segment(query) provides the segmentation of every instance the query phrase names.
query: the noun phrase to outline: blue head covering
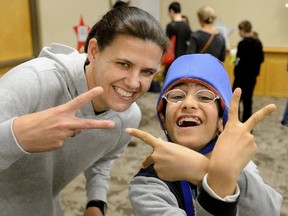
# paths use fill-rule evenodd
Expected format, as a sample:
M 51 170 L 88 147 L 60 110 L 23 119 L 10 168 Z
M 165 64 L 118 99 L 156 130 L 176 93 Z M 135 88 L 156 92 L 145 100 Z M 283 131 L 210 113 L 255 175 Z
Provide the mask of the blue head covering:
M 232 95 L 232 91 L 230 81 L 228 74 L 222 64 L 218 59 L 213 56 L 209 54 L 190 54 L 181 56 L 174 61 L 170 67 L 165 78 L 165 81 L 157 103 L 157 113 L 162 127 L 163 127 L 163 123 L 160 117 L 160 113 L 164 114 L 165 110 L 163 110 L 163 103 L 166 102 L 162 97 L 165 93 L 172 89 L 177 84 L 185 82 L 193 82 L 198 83 L 203 85 L 210 90 L 220 97 L 221 106 L 223 110 L 223 128 L 226 123 L 228 118 L 228 114 L 229 106 Z

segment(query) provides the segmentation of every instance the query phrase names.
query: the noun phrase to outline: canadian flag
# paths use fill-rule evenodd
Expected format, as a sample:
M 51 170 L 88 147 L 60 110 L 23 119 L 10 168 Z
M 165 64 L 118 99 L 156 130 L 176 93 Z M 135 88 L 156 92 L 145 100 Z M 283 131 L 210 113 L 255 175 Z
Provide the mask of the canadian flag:
M 84 21 L 82 16 L 80 16 L 80 21 L 78 25 L 74 26 L 74 29 L 77 35 L 78 44 L 77 49 L 80 52 L 85 43 L 87 37 L 90 30 L 90 27 L 89 26 L 84 24 Z

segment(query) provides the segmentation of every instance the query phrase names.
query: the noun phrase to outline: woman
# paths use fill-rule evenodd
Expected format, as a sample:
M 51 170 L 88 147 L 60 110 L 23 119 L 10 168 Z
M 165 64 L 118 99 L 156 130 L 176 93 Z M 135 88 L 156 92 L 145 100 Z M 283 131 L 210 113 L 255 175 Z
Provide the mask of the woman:
M 49 47 L 44 47 L 39 56 L 14 68 L 5 74 L 0 80 L 0 183 L 0 215 L 16 215 L 29 216 L 33 215 L 50 216 L 57 216 L 62 215 L 59 194 L 64 187 L 76 177 L 84 172 L 86 177 L 87 203 L 84 215 L 105 215 L 110 170 L 114 159 L 120 157 L 131 138 L 123 130 L 127 127 L 138 127 L 141 117 L 141 112 L 135 101 L 148 91 L 168 43 L 166 35 L 159 24 L 152 15 L 136 7 L 118 7 L 109 11 L 92 27 L 85 44 L 85 53 L 81 54 L 74 49 L 65 45 L 53 44 Z
M 130 183 L 129 196 L 136 215 L 211 215 L 279 215 L 282 197 L 270 187 L 264 183 L 258 173 L 256 166 L 251 160 L 256 152 L 256 146 L 253 136 L 250 132 L 256 125 L 261 120 L 276 109 L 275 105 L 271 104 L 263 108 L 252 116 L 248 121 L 242 124 L 238 119 L 238 106 L 241 90 L 237 88 L 232 96 L 229 78 L 221 63 L 214 57 L 208 54 L 183 55 L 175 60 L 170 68 L 157 104 L 157 109 L 160 122 L 169 142 L 165 142 L 137 129 L 126 129 L 127 133 L 137 137 L 153 147 L 153 152 L 142 162 L 142 168 Z
M 208 53 L 214 56 L 220 60 L 220 61 L 224 62 L 226 55 L 226 51 L 225 40 L 223 36 L 217 30 L 213 25 L 216 19 L 216 14 L 213 8 L 207 6 L 203 6 L 198 10 L 197 14 L 200 25 L 201 25 L 201 29 L 196 31 L 191 34 L 190 41 L 189 45 L 187 49 L 187 54 L 200 53 Z

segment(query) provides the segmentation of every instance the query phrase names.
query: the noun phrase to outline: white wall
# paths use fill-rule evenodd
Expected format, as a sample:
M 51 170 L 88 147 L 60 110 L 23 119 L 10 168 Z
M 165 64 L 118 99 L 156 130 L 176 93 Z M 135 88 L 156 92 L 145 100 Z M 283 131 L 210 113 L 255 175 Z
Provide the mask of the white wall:
M 73 28 L 74 26 L 78 24 L 80 20 L 80 17 L 82 14 L 85 24 L 91 27 L 110 9 L 110 2 L 114 3 L 116 1 L 104 0 L 37 0 L 39 5 L 39 16 L 40 30 L 42 45 L 43 46 L 49 45 L 54 42 L 61 43 L 77 48 L 77 36 Z M 131 6 L 136 6 L 145 10 L 152 14 L 158 21 L 160 18 L 159 0 L 131 0 Z
M 182 12 L 189 17 L 192 29 L 195 30 L 200 28 L 196 14 L 197 9 L 204 5 L 208 5 L 214 8 L 218 15 L 218 19 L 221 19 L 225 25 L 235 28 L 234 32 L 229 37 L 230 45 L 236 45 L 240 39 L 237 28 L 239 22 L 244 19 L 248 19 L 252 22 L 255 31 L 257 31 L 263 43 L 264 47 L 288 47 L 288 8 L 283 7 L 288 0 L 198 0 L 178 0 L 182 6 Z M 82 14 L 86 24 L 92 27 L 110 8 L 110 0 L 34 0 L 39 2 L 39 19 L 42 45 L 48 45 L 54 42 L 63 43 L 77 48 L 77 38 L 75 33 L 73 27 L 79 23 L 80 17 Z M 158 19 L 164 28 L 170 20 L 168 16 L 168 5 L 173 1 L 165 0 L 130 0 L 132 5 L 137 6 L 149 12 Z
M 77 36 L 73 28 L 74 26 L 79 24 L 81 14 L 83 16 L 84 22 L 87 26 L 88 24 L 91 28 L 110 8 L 109 0 L 37 0 L 39 3 L 40 28 L 42 45 L 43 46 L 49 45 L 54 42 L 61 43 L 77 48 Z
M 138 7 L 148 12 L 152 15 L 158 20 L 160 20 L 160 0 L 131 0 L 131 5 Z

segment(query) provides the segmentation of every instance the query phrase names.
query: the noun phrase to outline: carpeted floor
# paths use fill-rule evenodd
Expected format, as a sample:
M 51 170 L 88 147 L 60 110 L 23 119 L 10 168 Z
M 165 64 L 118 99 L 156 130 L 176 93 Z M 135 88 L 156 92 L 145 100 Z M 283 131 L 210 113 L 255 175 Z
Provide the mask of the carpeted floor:
M 254 111 L 267 104 L 271 103 L 275 103 L 278 107 L 277 111 L 267 118 L 253 130 L 258 146 L 258 151 L 254 159 L 255 162 L 258 166 L 261 175 L 264 181 L 281 193 L 284 199 L 281 211 L 281 216 L 288 216 L 288 128 L 281 128 L 279 122 L 282 117 L 287 98 L 281 98 L 254 96 L 254 103 L 253 107 Z M 138 170 L 140 162 L 151 152 L 151 148 L 139 140 L 133 139 L 137 142 L 136 146 L 127 148 L 121 158 L 115 161 L 111 172 L 110 191 L 108 195 L 108 211 L 107 216 L 135 216 L 128 199 L 128 183 Z M 83 215 L 84 208 L 86 200 L 85 189 L 85 180 L 82 174 L 80 175 L 66 187 L 61 194 L 62 200 L 62 205 L 64 216 L 78 216 Z M 158 97 L 158 93 L 148 93 L 137 102 L 142 111 L 142 120 L 139 128 L 147 131 L 158 137 L 165 139 L 156 117 L 155 109 L 155 105 Z

